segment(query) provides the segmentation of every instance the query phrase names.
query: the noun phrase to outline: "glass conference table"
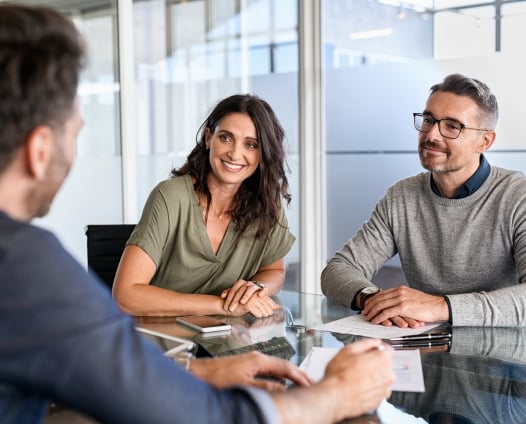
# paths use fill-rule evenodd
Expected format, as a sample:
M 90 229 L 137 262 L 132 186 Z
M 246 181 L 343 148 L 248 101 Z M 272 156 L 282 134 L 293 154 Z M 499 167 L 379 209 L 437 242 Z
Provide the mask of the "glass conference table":
M 449 349 L 420 349 L 424 378 L 425 392 L 393 392 L 391 397 L 373 414 L 345 421 L 349 423 L 385 423 L 476 424 L 526 424 L 526 328 L 509 328 L 455 327 L 449 329 L 452 333 L 452 342 Z M 223 318 L 233 326 L 229 333 L 204 335 L 175 322 L 175 317 L 136 317 L 137 326 L 152 331 L 193 340 L 199 345 L 198 355 L 222 355 L 273 339 L 285 339 L 292 349 L 285 349 L 285 356 L 298 366 L 314 346 L 323 347 L 339 347 L 356 340 L 356 336 L 312 330 L 316 325 L 345 317 L 353 313 L 347 308 L 320 295 L 283 291 L 276 298 L 282 306 L 272 317 L 256 319 L 249 315 L 237 318 Z

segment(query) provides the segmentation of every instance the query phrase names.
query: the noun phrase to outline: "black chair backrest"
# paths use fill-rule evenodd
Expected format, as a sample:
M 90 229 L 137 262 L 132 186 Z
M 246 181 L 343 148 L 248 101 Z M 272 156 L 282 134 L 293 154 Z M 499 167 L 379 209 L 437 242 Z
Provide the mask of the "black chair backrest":
M 111 288 L 113 284 L 114 279 L 117 268 L 126 243 L 135 226 L 134 224 L 109 224 L 107 225 L 87 225 L 85 229 L 85 233 L 87 237 L 87 255 L 89 272 L 93 272 Z

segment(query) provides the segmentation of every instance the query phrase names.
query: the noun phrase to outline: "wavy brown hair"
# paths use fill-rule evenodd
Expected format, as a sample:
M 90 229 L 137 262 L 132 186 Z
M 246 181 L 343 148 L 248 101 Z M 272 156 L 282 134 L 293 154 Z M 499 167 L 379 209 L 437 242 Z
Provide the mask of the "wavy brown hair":
M 187 162 L 182 167 L 171 170 L 172 177 L 186 175 L 190 175 L 195 179 L 194 188 L 197 192 L 206 196 L 208 206 L 211 202 L 211 196 L 207 183 L 207 177 L 211 170 L 208 151 L 206 145 L 206 130 L 214 132 L 221 119 L 232 113 L 240 113 L 247 114 L 252 120 L 255 126 L 260 154 L 259 166 L 254 173 L 242 183 L 234 198 L 234 209 L 231 214 L 235 229 L 239 236 L 243 234 L 252 223 L 257 223 L 256 237 L 268 237 L 271 230 L 278 222 L 282 197 L 289 205 L 291 198 L 288 189 L 288 182 L 285 171 L 285 151 L 283 145 L 285 133 L 276 115 L 268 103 L 254 94 L 236 94 L 221 100 L 215 107 L 199 129 L 196 138 L 197 144 L 187 158 Z

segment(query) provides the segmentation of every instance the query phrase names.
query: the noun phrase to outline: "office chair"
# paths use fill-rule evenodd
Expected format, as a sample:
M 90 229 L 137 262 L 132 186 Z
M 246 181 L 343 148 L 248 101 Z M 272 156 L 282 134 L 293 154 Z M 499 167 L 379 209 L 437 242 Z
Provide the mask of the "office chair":
M 108 224 L 106 225 L 87 225 L 85 229 L 85 233 L 87 237 L 87 248 L 88 272 L 93 272 L 111 289 L 119 262 L 126 243 L 135 226 L 134 224 Z

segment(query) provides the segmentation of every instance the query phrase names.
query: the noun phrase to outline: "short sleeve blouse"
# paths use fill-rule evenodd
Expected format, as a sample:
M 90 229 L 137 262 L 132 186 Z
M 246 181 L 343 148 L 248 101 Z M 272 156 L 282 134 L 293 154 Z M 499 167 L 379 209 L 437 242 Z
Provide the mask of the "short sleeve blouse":
M 217 253 L 213 252 L 202 216 L 202 209 L 198 201 L 190 176 L 186 175 L 169 179 L 158 184 L 149 195 L 140 220 L 127 243 L 139 246 L 148 254 L 157 266 L 157 270 L 150 284 L 186 293 L 219 294 L 240 278 L 250 280 L 262 266 L 268 265 L 285 256 L 293 245 L 295 238 L 288 228 L 288 224 L 283 208 L 281 208 L 279 221 L 272 230 L 268 238 L 254 238 L 255 226 L 250 226 L 241 238 L 237 238 L 231 222 Z

